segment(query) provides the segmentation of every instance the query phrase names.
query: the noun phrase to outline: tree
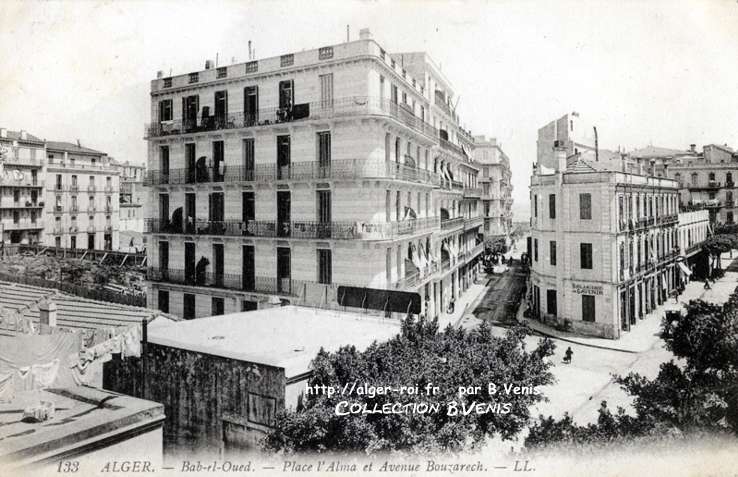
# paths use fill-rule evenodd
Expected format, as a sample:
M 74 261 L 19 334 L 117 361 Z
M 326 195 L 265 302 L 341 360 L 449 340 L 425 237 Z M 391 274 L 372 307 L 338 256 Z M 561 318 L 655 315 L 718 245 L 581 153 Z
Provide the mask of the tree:
M 492 435 L 498 435 L 505 439 L 513 438 L 529 421 L 529 406 L 543 399 L 542 394 L 490 394 L 489 383 L 536 387 L 551 383 L 553 379 L 547 357 L 553 353 L 554 346 L 549 339 L 542 340 L 535 349 L 528 351 L 523 338 L 527 332 L 523 329 L 510 330 L 504 337 L 492 336 L 490 326 L 484 323 L 477 329 L 468 331 L 450 326 L 440 333 L 436 321 L 406 319 L 400 334 L 387 342 L 375 343 L 361 353 L 352 346 L 344 347 L 332 354 L 322 350 L 313 362 L 313 373 L 308 386 L 323 385 L 340 390 L 347 382 L 392 387 L 417 386 L 420 391 L 417 395 L 394 392 L 384 395 L 344 395 L 308 394 L 296 411 L 286 411 L 279 414 L 274 429 L 264 441 L 264 447 L 270 451 L 290 452 L 358 451 L 367 453 L 400 450 L 418 452 L 460 451 L 476 447 Z M 336 415 L 336 405 L 342 401 L 355 402 L 373 408 L 396 402 L 402 404 L 423 403 L 441 405 L 438 413 L 368 414 Z M 454 402 L 468 406 L 473 402 L 489 404 L 510 402 L 510 412 L 459 415 L 448 415 L 447 403 Z M 459 387 L 480 386 L 479 394 L 462 396 L 458 394 Z M 438 393 L 425 394 L 424 389 L 428 383 L 438 387 Z
M 710 237 L 704 242 L 702 247 L 710 257 L 712 257 L 713 266 L 718 269 L 722 268 L 721 265 L 721 255 L 730 251 L 735 248 L 738 248 L 738 237 L 732 234 L 717 234 Z
M 719 434 L 728 432 L 738 436 L 738 287 L 726 303 L 721 306 L 697 300 L 689 301 L 684 313 L 670 316 L 662 321 L 662 337 L 666 347 L 679 361 L 671 360 L 661 365 L 657 377 L 651 380 L 636 373 L 614 378 L 628 394 L 634 397 L 635 416 L 629 416 L 622 407 L 613 415 L 603 401 L 597 425 L 576 426 L 568 415 L 560 420 L 540 416 L 538 422 L 531 427 L 525 446 L 542 447 L 553 443 L 560 444 L 596 445 L 613 440 L 640 438 L 646 436 L 661 438 L 700 433 Z

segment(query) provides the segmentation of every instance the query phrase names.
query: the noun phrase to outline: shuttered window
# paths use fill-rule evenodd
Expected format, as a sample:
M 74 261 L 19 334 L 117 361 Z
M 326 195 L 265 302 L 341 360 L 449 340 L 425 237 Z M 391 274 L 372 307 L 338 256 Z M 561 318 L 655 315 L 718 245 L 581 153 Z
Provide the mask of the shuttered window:
M 321 100 L 321 107 L 325 108 L 332 107 L 333 103 L 333 75 L 331 72 L 330 74 L 319 75 L 320 84 Z
M 319 283 L 324 284 L 328 284 L 332 283 L 332 257 L 331 250 L 327 249 L 317 249 L 318 271 L 318 279 Z

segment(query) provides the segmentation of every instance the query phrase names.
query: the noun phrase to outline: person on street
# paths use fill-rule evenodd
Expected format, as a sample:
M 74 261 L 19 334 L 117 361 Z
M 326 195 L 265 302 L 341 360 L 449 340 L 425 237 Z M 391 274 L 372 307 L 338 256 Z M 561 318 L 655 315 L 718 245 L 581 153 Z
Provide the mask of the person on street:
M 710 281 L 709 278 L 705 279 L 704 288 L 705 289 L 707 290 L 711 289 Z
M 564 363 L 569 364 L 571 363 L 573 352 L 570 346 L 566 348 L 564 359 Z

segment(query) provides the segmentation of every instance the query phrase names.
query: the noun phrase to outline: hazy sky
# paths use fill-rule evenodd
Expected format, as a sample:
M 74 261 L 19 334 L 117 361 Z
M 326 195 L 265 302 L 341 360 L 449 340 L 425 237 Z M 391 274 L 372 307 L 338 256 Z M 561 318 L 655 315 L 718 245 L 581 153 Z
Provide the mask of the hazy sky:
M 583 121 L 597 124 L 601 147 L 630 149 L 650 144 L 678 148 L 714 142 L 738 147 L 738 3 L 734 0 L 649 2 L 597 1 L 399 1 L 389 2 L 172 2 L 0 2 L 0 125 L 13 129 L 24 129 L 45 139 L 80 140 L 83 145 L 100 149 L 121 160 L 145 162 L 144 124 L 149 120 L 149 83 L 158 70 L 179 74 L 203 68 L 205 60 L 219 54 L 220 64 L 247 60 L 247 41 L 251 39 L 259 58 L 344 42 L 347 23 L 355 40 L 360 28 L 369 27 L 375 38 L 388 52 L 427 50 L 456 87 L 462 123 L 474 133 L 497 137 L 512 162 L 516 219 L 528 216 L 528 179 L 535 156 L 537 128 L 573 109 L 579 112 Z

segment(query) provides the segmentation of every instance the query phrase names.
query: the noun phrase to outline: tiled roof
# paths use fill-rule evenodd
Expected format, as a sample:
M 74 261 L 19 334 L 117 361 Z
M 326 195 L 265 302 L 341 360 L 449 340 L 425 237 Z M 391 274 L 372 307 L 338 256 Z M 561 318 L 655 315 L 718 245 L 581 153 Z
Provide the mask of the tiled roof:
M 64 151 L 74 153 L 83 153 L 101 155 L 105 155 L 107 153 L 96 150 L 89 148 L 79 146 L 76 144 L 67 142 L 59 141 L 47 141 L 47 150 L 53 150 Z
M 695 154 L 690 151 L 686 150 L 678 150 L 672 149 L 653 146 L 649 146 L 642 148 L 633 150 L 629 152 L 629 155 L 633 157 L 645 158 L 656 157 L 669 157 L 693 154 Z
M 7 138 L 0 138 L 0 140 L 4 139 L 13 140 L 22 140 L 20 131 L 15 131 L 7 130 Z M 33 135 L 26 133 L 26 137 L 25 141 L 38 142 L 43 142 L 43 140 Z
M 57 308 L 57 325 L 61 327 L 80 329 L 90 329 L 123 326 L 141 323 L 145 318 L 148 322 L 159 316 L 164 316 L 175 321 L 180 319 L 156 310 L 100 301 L 91 300 L 62 293 L 56 290 L 0 281 L 0 306 L 10 311 L 21 312 L 24 317 L 29 318 L 36 323 L 40 320 L 38 305 L 41 301 L 46 300 L 55 303 Z

